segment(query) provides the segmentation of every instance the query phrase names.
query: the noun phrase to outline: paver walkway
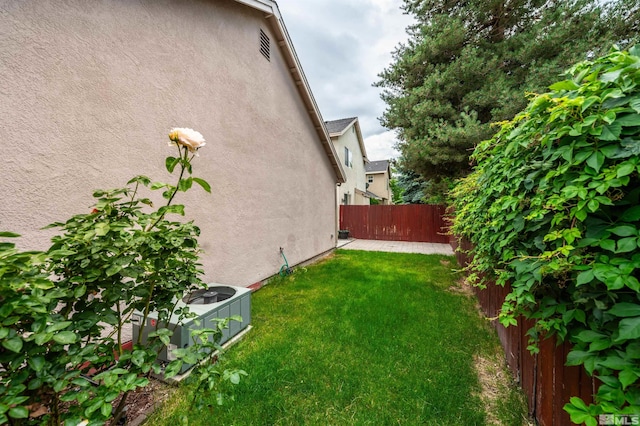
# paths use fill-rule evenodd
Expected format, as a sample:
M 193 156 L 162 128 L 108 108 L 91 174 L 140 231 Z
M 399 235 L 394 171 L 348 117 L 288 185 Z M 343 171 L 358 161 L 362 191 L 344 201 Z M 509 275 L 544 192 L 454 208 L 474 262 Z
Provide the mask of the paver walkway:
M 345 249 L 370 251 L 393 252 L 410 253 L 431 254 L 454 255 L 454 252 L 449 244 L 430 243 L 420 242 L 392 241 L 371 240 L 357 239 L 342 239 L 338 241 L 338 248 Z

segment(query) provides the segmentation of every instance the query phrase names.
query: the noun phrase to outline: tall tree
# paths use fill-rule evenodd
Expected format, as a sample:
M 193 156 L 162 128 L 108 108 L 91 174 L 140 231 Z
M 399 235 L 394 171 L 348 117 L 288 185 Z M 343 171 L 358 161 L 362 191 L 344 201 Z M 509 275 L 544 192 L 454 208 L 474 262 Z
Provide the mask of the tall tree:
M 397 131 L 403 169 L 417 174 L 423 179 L 437 183 L 425 187 L 434 189 L 444 187 L 437 184 L 441 179 L 463 176 L 471 170 L 469 155 L 477 143 L 490 137 L 495 129 L 490 124 L 508 119 L 527 104 L 525 92 L 541 92 L 574 62 L 608 51 L 614 43 L 626 46 L 635 42 L 639 35 L 640 0 L 614 0 L 607 2 L 591 0 L 405 0 L 403 10 L 416 18 L 416 24 L 408 29 L 409 40 L 394 51 L 392 64 L 379 75 L 377 86 L 383 88 L 382 97 L 388 106 L 381 119 L 383 125 Z

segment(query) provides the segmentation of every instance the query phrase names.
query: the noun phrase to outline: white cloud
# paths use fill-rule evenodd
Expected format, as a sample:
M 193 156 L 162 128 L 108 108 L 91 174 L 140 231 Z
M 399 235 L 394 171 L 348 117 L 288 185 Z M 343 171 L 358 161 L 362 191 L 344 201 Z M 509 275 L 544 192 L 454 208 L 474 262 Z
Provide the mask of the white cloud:
M 324 119 L 331 120 L 354 116 L 358 116 L 370 159 L 386 159 L 398 155 L 393 148 L 394 141 L 393 132 L 386 131 L 378 121 L 386 106 L 379 96 L 381 90 L 371 85 L 378 80 L 378 74 L 391 64 L 393 49 L 407 39 L 406 29 L 414 20 L 401 11 L 402 0 L 277 0 L 278 5 L 304 71 Z
M 381 133 L 367 137 L 364 140 L 367 156 L 370 161 L 384 160 L 399 157 L 399 152 L 394 147 L 396 140 L 395 131 L 388 130 Z

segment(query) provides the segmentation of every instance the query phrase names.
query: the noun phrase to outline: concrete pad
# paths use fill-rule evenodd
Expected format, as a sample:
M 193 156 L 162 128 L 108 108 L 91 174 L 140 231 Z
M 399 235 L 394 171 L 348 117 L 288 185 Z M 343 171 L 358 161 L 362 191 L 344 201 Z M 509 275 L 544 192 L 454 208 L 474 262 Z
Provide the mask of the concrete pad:
M 338 240 L 338 248 L 342 249 L 351 250 L 377 251 L 384 252 L 416 253 L 423 254 L 436 254 L 454 256 L 453 250 L 449 244 L 397 241 L 368 240 L 354 239 L 348 240 Z

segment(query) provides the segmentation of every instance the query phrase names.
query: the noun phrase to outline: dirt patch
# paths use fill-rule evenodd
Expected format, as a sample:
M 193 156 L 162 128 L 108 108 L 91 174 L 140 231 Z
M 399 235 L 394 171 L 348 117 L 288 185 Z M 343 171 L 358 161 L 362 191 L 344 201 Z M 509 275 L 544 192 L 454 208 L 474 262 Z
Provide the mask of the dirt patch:
M 147 386 L 143 388 L 139 388 L 135 391 L 130 393 L 127 398 L 126 423 L 121 422 L 118 424 L 131 425 L 136 425 L 141 424 L 143 420 L 161 404 L 167 400 L 177 389 L 175 386 L 169 385 L 161 381 L 152 378 Z M 120 402 L 119 397 L 112 403 L 115 408 Z M 108 421 L 105 425 L 112 425 Z
M 485 408 L 486 420 L 486 425 L 499 426 L 507 426 L 502 418 L 504 415 L 504 403 L 507 399 L 514 398 L 511 394 L 516 386 L 510 373 L 502 359 L 502 352 L 497 352 L 490 356 L 476 355 L 474 358 L 474 363 L 481 387 L 480 398 Z M 521 426 L 535 426 L 535 423 L 530 419 L 522 417 Z M 514 424 L 510 422 L 507 424 Z
M 501 390 L 504 386 L 503 384 L 507 379 L 502 368 L 493 360 L 482 356 L 476 355 L 474 358 L 474 363 L 479 379 L 481 387 L 481 399 L 483 403 L 487 417 L 487 424 L 498 426 L 502 424 L 496 415 L 498 398 L 501 398 Z
M 447 291 L 458 294 L 461 294 L 470 297 L 476 296 L 472 287 L 467 281 L 464 277 L 457 280 L 454 285 L 448 288 Z

